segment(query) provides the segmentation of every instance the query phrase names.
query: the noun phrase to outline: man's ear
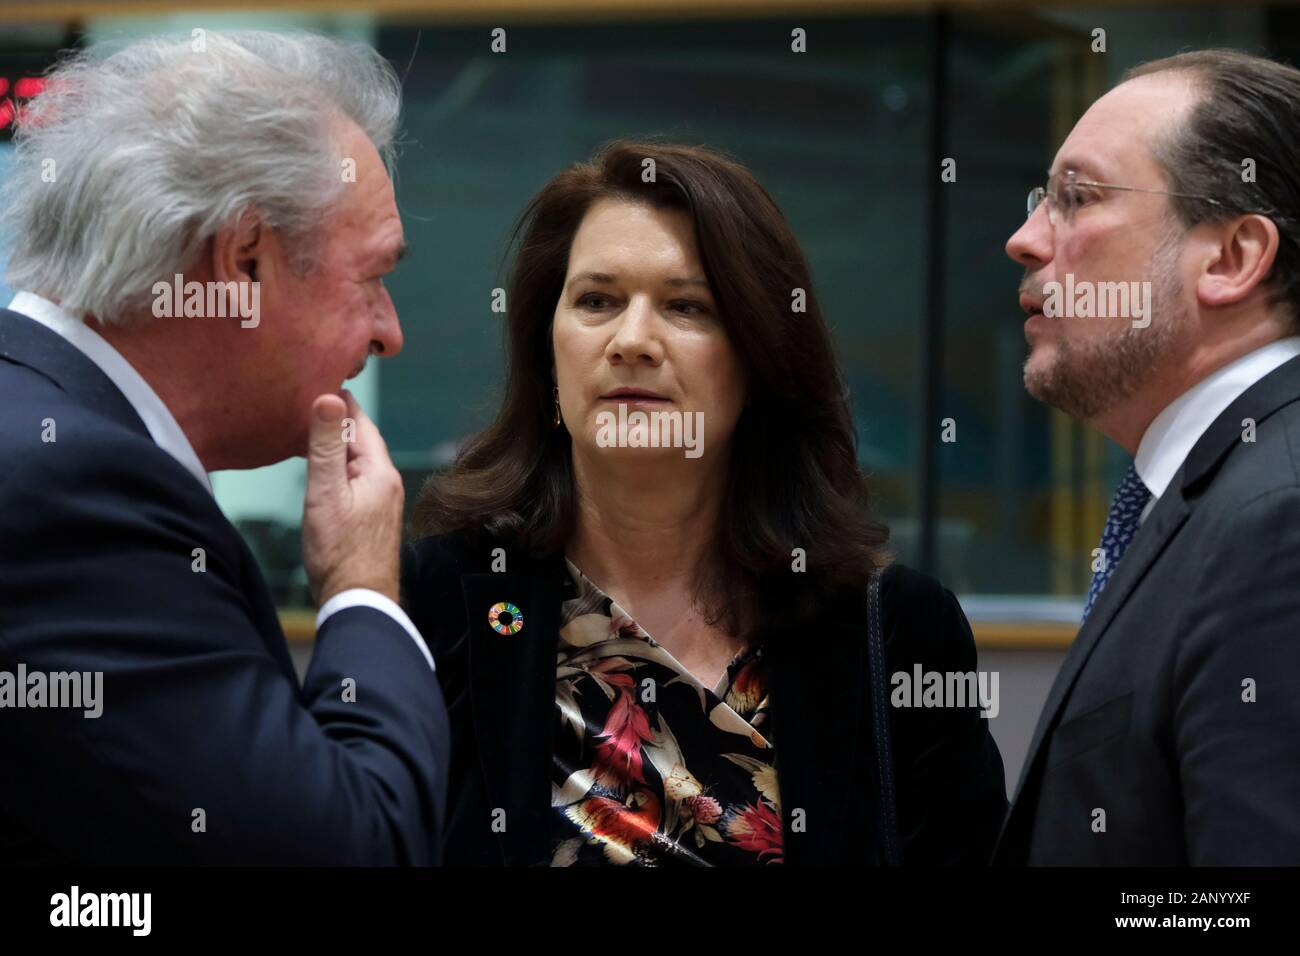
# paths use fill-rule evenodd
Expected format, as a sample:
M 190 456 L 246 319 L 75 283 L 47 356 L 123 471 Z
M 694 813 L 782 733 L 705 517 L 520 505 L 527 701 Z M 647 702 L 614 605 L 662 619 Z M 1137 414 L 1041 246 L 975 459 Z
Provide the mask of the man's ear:
M 1242 301 L 1267 279 L 1275 261 L 1279 246 L 1279 236 L 1276 224 L 1269 218 L 1256 214 L 1248 214 L 1218 225 L 1219 233 L 1216 252 L 1197 281 L 1196 293 L 1201 303 L 1208 306 L 1226 306 Z
M 212 268 L 214 280 L 222 282 L 239 282 L 258 281 L 266 270 L 259 267 L 269 259 L 271 230 L 265 228 L 259 216 L 253 212 L 246 212 L 238 217 L 234 223 L 218 231 L 212 241 Z

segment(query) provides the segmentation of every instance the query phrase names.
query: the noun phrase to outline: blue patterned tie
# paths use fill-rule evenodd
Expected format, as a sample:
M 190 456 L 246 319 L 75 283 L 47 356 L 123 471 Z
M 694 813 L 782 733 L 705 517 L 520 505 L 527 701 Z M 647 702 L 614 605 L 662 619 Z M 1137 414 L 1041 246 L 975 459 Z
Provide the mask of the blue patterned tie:
M 1142 512 L 1151 497 L 1151 493 L 1138 476 L 1134 465 L 1130 464 L 1114 495 L 1103 532 L 1100 545 L 1105 560 L 1102 570 L 1096 572 L 1093 576 L 1082 619 L 1086 621 L 1088 615 L 1136 533 Z

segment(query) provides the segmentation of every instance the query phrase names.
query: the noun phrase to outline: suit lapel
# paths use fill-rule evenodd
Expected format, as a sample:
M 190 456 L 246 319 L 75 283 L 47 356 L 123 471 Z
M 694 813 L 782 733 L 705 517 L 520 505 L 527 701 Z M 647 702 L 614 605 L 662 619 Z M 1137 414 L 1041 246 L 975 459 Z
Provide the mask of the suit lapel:
M 1056 677 L 1037 723 L 1022 769 L 1010 810 L 1005 819 L 995 849 L 995 861 L 1016 844 L 1009 835 L 1024 806 L 1026 795 L 1034 791 L 1030 785 L 1046 741 L 1067 698 L 1082 669 L 1111 622 L 1151 566 L 1185 522 L 1190 510 L 1178 490 L 1180 480 L 1177 476 L 1140 528 L 1103 591 L 1098 597 L 1088 618 L 1074 640 Z
M 57 333 L 23 314 L 0 308 L 0 356 L 35 370 L 51 380 L 67 394 L 86 406 L 153 441 L 147 428 L 127 399 L 100 368 L 83 353 Z M 254 608 L 261 636 L 281 669 L 297 687 L 298 681 L 271 599 L 254 557 L 242 537 L 214 505 L 214 521 L 229 530 L 241 561 L 241 578 L 247 586 L 242 589 Z
M 1210 425 L 1189 454 L 1182 473 L 1182 487 L 1186 496 L 1191 496 L 1203 489 L 1202 483 L 1212 477 L 1228 453 L 1242 443 L 1242 430 L 1245 419 L 1252 419 L 1258 426 L 1278 410 L 1300 398 L 1300 356 L 1288 361 L 1267 375 L 1241 395 Z
M 474 723 L 492 817 L 482 824 L 496 827 L 507 866 L 546 864 L 550 857 L 549 839 L 557 649 L 564 566 L 560 556 L 536 564 L 529 572 L 468 574 L 461 576 L 468 623 L 470 685 Z M 505 601 L 519 608 L 525 624 L 518 633 L 503 635 L 494 630 L 487 619 L 490 608 Z
M 1114 617 L 1154 562 L 1185 522 L 1190 511 L 1178 490 L 1177 476 L 1139 530 L 1104 589 L 1097 599 L 1089 616 L 1073 642 L 1057 675 L 1035 729 L 1017 790 L 1017 799 L 1049 729 L 1053 724 L 1080 672 Z
M 147 437 L 148 430 L 127 399 L 98 366 L 76 347 L 57 333 L 25 315 L 0 308 L 0 356 L 35 370 L 51 380 L 66 393 L 91 409 Z
M 1300 357 L 1288 361 L 1242 393 L 1205 431 L 1135 537 L 1068 652 L 1040 715 L 1017 787 L 1016 796 L 998 844 L 1006 837 L 1018 812 L 1046 740 L 1078 676 L 1109 625 L 1149 569 L 1188 518 L 1197 500 L 1231 450 L 1241 444 L 1242 421 L 1248 418 L 1260 425 L 1282 407 L 1300 398 Z
M 461 578 L 467 613 L 472 709 L 490 809 L 504 811 L 504 830 L 498 833 L 506 865 L 544 865 L 550 859 L 551 762 L 554 744 L 555 671 L 564 567 L 562 557 L 553 557 L 524 572 L 464 574 Z M 856 755 L 871 743 L 862 737 L 866 636 L 862 621 L 820 621 L 803 633 L 778 635 L 767 643 L 773 733 L 776 739 L 778 783 L 784 818 L 785 860 L 790 863 L 829 863 L 842 857 L 859 764 Z M 828 693 L 826 672 L 801 638 L 818 633 L 857 633 L 862 637 L 847 643 L 843 685 Z M 517 635 L 500 635 L 488 624 L 488 610 L 500 601 L 516 604 L 526 623 Z M 791 834 L 792 809 L 802 809 L 807 826 Z

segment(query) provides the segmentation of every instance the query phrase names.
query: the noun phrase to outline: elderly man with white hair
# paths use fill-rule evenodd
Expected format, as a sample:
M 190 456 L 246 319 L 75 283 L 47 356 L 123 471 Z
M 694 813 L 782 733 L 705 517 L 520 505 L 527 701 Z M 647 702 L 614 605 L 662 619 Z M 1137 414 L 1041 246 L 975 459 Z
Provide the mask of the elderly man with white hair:
M 405 250 L 388 165 L 401 102 L 392 67 L 369 48 L 304 34 L 210 33 L 177 40 L 145 40 L 106 55 L 92 49 L 57 66 L 19 126 L 0 227 L 10 251 L 6 281 L 20 291 L 0 320 L 0 778 L 0 856 L 7 862 L 360 864 L 436 864 L 448 751 L 445 709 L 426 643 L 397 604 L 402 485 L 376 429 L 342 385 L 374 354 L 394 355 L 403 338 L 384 280 Z M 303 530 L 304 565 L 319 609 L 316 651 L 303 683 L 297 680 L 269 593 L 250 553 L 212 498 L 208 471 L 264 466 L 297 454 L 309 459 Z

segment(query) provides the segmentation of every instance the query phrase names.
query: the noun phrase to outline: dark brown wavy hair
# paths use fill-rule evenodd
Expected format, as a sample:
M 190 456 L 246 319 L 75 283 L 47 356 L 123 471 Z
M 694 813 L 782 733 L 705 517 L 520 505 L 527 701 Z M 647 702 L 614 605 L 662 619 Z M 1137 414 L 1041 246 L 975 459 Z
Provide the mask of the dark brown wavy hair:
M 571 243 L 588 209 L 600 199 L 627 200 L 685 212 L 693 222 L 701 260 L 723 324 L 747 374 L 749 400 L 731 437 L 729 473 L 712 551 L 697 576 L 696 597 L 711 624 L 758 638 L 755 621 L 772 630 L 802 622 L 850 588 L 861 593 L 874 569 L 887 562 L 888 528 L 869 516 L 867 486 L 859 467 L 848 396 L 801 248 L 773 200 L 748 170 L 714 149 L 623 139 L 605 144 L 589 161 L 570 166 L 549 181 L 528 204 L 514 229 L 511 246 L 515 253 L 507 289 L 506 384 L 503 403 L 493 424 L 466 444 L 449 470 L 428 479 L 412 514 L 417 534 L 464 533 L 543 557 L 563 550 L 573 534 L 576 508 L 570 437 L 566 427 L 553 428 L 552 319 L 566 274 Z M 792 571 L 796 547 L 806 554 L 806 571 Z M 804 311 L 794 311 L 795 290 L 804 290 Z M 642 181 L 647 160 L 653 160 L 654 182 Z

